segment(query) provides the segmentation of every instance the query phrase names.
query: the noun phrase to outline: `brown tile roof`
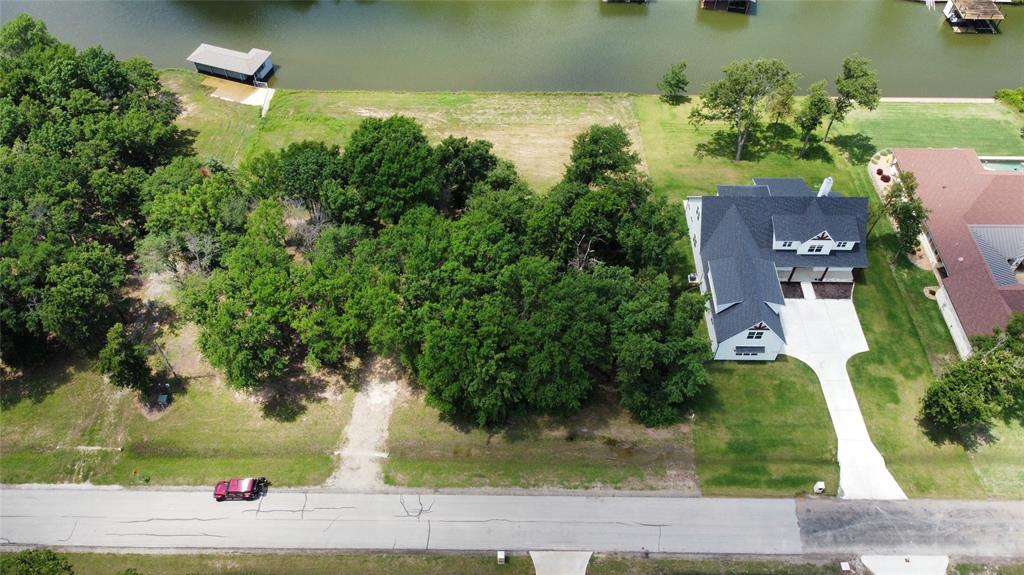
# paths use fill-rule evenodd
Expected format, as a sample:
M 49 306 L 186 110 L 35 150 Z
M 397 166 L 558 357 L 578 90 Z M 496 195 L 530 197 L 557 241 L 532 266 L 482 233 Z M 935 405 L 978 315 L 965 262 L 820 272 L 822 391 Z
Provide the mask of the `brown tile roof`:
M 1024 285 L 997 286 L 968 226 L 977 224 L 1024 225 L 1024 173 L 986 171 L 975 153 L 969 149 L 898 148 L 894 150 L 898 168 L 915 173 L 920 185 L 917 193 L 929 211 L 927 226 L 930 237 L 948 274 L 943 283 L 967 335 L 988 334 L 995 327 L 1004 327 L 1012 311 L 1024 311 Z

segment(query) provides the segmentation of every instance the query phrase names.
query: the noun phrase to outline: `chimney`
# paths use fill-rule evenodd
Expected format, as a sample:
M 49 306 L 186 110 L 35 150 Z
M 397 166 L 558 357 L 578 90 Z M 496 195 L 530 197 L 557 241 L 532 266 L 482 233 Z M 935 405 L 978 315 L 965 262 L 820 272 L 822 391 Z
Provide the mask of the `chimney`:
M 833 177 L 826 177 L 823 181 L 817 194 L 817 197 L 823 197 L 828 196 L 832 188 L 833 182 Z

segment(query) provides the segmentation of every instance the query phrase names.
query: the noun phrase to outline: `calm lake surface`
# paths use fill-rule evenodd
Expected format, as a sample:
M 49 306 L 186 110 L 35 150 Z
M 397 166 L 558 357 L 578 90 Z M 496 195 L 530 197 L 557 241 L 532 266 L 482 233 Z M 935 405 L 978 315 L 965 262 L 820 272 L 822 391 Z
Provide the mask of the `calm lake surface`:
M 185 59 L 201 41 L 245 51 L 254 46 L 270 50 L 279 68 L 273 84 L 285 88 L 334 89 L 541 91 L 613 91 L 654 92 L 657 80 L 671 62 L 687 59 L 692 91 L 716 76 L 724 64 L 743 57 L 779 57 L 804 76 L 802 83 L 835 77 L 844 56 L 856 53 L 871 58 L 878 69 L 885 96 L 989 96 L 999 87 L 1024 85 L 1024 8 L 1000 5 L 1006 17 L 999 35 L 962 35 L 953 33 L 938 11 L 928 11 L 924 4 L 902 0 L 761 0 L 756 16 L 708 12 L 697 8 L 697 0 L 663 0 L 644 6 L 603 4 L 597 0 L 408 0 L 374 1 L 334 0 L 291 2 L 200 2 L 171 0 L 28 2 L 0 1 L 0 19 L 7 21 L 23 11 L 44 20 L 55 35 L 81 47 L 101 44 L 122 57 L 141 54 L 160 67 L 190 67 Z

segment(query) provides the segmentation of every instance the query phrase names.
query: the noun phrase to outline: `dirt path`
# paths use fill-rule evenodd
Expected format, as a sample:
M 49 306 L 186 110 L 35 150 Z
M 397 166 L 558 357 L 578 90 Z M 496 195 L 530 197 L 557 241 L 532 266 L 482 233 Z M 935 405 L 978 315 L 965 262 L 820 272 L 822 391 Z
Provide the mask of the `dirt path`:
M 340 452 L 341 461 L 338 469 L 326 482 L 325 486 L 349 489 L 369 489 L 384 487 L 381 472 L 380 459 L 388 456 L 383 451 L 388 435 L 388 427 L 395 401 L 402 384 L 398 379 L 381 373 L 379 369 L 372 369 L 369 377 L 357 394 L 354 405 L 351 420 L 346 428 L 344 446 Z

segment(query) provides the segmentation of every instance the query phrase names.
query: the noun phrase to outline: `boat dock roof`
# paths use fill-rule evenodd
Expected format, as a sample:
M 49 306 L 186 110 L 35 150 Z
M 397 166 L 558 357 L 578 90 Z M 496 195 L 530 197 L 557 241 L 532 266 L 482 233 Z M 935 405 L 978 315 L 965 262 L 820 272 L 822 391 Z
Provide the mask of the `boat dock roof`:
M 190 62 L 249 75 L 253 75 L 271 55 L 270 51 L 254 48 L 247 53 L 241 52 L 203 43 L 186 59 Z
M 991 0 L 953 0 L 953 4 L 960 16 L 967 20 L 1003 20 L 1004 16 L 996 4 Z

